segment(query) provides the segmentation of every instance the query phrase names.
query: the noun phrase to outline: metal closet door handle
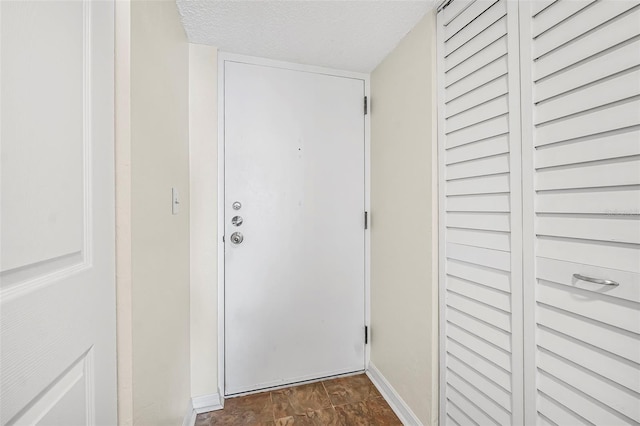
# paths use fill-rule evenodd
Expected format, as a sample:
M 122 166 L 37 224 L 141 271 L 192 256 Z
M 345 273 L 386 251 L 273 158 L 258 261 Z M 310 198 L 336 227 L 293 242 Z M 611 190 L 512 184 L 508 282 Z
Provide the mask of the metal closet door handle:
M 619 284 L 618 282 L 610 280 L 594 278 L 592 277 L 586 276 L 576 273 L 572 275 L 574 276 L 573 277 L 579 280 L 580 280 L 597 284 L 603 285 L 614 286 L 618 286 Z

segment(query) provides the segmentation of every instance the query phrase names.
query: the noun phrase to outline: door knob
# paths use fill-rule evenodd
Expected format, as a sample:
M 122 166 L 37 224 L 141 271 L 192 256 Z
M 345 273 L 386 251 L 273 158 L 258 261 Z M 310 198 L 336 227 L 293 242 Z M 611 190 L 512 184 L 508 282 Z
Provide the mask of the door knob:
M 242 243 L 243 239 L 243 237 L 242 233 L 238 232 L 234 232 L 231 236 L 231 242 L 234 244 L 238 244 Z

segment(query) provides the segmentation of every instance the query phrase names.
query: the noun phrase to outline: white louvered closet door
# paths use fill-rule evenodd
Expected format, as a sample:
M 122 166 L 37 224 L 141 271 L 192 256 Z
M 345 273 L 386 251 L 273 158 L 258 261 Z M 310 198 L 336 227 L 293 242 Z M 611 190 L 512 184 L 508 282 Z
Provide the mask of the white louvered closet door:
M 522 363 L 522 296 L 520 134 L 517 3 L 505 0 L 472 2 L 456 0 L 438 14 L 439 88 L 440 215 L 440 261 L 441 351 L 441 420 L 443 424 L 511 425 L 521 423 L 523 414 Z
M 636 1 L 578 1 L 560 0 L 555 2 L 520 2 L 523 133 L 523 160 L 525 231 L 525 355 L 526 423 L 549 425 L 595 424 L 600 425 L 638 424 L 640 420 L 640 4 Z M 587 282 L 591 278 L 614 281 L 620 285 Z

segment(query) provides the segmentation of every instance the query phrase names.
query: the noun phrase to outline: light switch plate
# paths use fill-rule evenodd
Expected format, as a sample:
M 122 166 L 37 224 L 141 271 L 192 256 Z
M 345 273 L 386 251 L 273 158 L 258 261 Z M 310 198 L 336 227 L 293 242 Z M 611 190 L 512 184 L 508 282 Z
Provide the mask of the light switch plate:
M 172 188 L 172 215 L 176 215 L 179 213 L 180 207 L 180 203 L 179 196 L 178 192 L 176 188 Z

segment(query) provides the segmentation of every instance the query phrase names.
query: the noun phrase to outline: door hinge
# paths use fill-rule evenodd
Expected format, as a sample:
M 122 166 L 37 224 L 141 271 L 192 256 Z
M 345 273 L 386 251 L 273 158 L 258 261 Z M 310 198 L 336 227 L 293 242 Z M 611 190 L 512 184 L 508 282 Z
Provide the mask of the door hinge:
M 368 326 L 365 326 L 365 345 L 368 344 L 369 339 L 368 332 Z
M 367 115 L 368 113 L 368 98 L 366 95 L 364 98 L 364 115 Z
M 368 228 L 368 213 L 366 210 L 364 213 L 364 229 L 367 230 Z

